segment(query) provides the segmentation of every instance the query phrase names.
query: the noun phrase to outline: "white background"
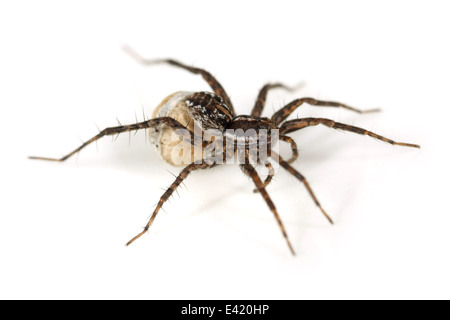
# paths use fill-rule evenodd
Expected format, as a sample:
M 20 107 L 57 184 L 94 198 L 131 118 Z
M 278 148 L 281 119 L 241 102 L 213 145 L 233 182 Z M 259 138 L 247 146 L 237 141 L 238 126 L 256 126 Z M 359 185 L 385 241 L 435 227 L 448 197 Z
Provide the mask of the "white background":
M 0 5 L 0 97 L 1 117 L 0 298 L 61 298 L 218 299 L 449 298 L 450 279 L 448 186 L 449 60 L 449 10 L 444 1 L 383 1 L 245 2 L 220 3 L 193 1 L 174 2 L 98 1 L 3 1 Z M 281 170 L 268 188 L 298 254 L 292 257 L 269 209 L 258 194 L 252 194 L 253 184 L 234 165 L 192 174 L 159 215 L 148 233 L 127 249 L 124 244 L 142 228 L 163 191 L 179 170 L 161 161 L 141 132 L 130 138 L 126 133 L 113 142 L 109 137 L 87 148 L 78 156 L 62 164 L 27 160 L 27 155 L 62 156 L 96 133 L 98 128 L 117 125 L 116 116 L 123 124 L 142 119 L 142 109 L 147 116 L 166 95 L 178 90 L 208 90 L 201 78 L 166 66 L 140 67 L 120 50 L 120 46 L 127 42 L 147 57 L 169 57 L 210 70 L 221 81 L 234 102 L 237 113 L 249 113 L 259 88 L 267 81 L 282 81 L 290 85 L 304 80 L 308 85 L 293 95 L 278 90 L 270 93 L 265 114 L 269 115 L 297 95 L 341 101 L 362 109 L 382 107 L 383 113 L 364 115 L 328 108 L 301 107 L 293 116 L 321 116 L 366 128 L 393 139 L 423 145 L 421 150 L 393 146 L 369 138 L 317 126 L 292 134 L 301 149 L 295 167 L 305 175 L 324 207 L 337 223 L 329 226 L 299 182 Z

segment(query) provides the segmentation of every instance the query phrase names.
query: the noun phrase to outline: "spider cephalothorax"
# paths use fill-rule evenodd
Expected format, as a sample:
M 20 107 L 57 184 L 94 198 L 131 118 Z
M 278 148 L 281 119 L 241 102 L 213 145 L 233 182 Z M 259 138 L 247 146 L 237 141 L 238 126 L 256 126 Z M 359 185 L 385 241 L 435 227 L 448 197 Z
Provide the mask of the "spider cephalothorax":
M 281 88 L 287 90 L 292 89 L 280 83 L 265 84 L 259 93 L 255 104 L 250 115 L 236 115 L 231 101 L 220 83 L 206 70 L 188 66 L 171 59 L 145 60 L 127 46 L 125 50 L 139 62 L 145 65 L 160 63 L 167 63 L 202 76 L 210 86 L 214 92 L 192 92 L 180 91 L 172 94 L 165 98 L 156 109 L 152 119 L 137 123 L 107 128 L 62 158 L 29 157 L 33 159 L 64 161 L 91 143 L 106 135 L 114 135 L 129 131 L 149 128 L 151 140 L 164 160 L 174 165 L 183 165 L 184 167 L 173 183 L 163 194 L 143 231 L 129 241 L 128 246 L 147 231 L 164 203 L 191 172 L 196 170 L 210 168 L 236 159 L 242 171 L 252 179 L 256 187 L 256 191 L 260 193 L 274 215 L 292 254 L 294 251 L 275 206 L 265 188 L 271 181 L 274 174 L 272 162 L 275 162 L 303 183 L 314 201 L 326 218 L 332 223 L 331 219 L 320 204 L 304 176 L 290 165 L 298 156 L 296 142 L 286 134 L 308 127 L 320 125 L 370 136 L 379 140 L 395 145 L 418 148 L 415 144 L 397 142 L 361 128 L 322 118 L 300 118 L 293 120 L 286 120 L 294 111 L 304 103 L 316 106 L 338 107 L 360 113 L 378 111 L 374 109 L 362 111 L 337 102 L 316 100 L 312 98 L 302 98 L 294 100 L 273 114 L 270 119 L 261 116 L 269 89 Z M 285 160 L 272 148 L 277 140 L 289 143 L 293 154 L 289 160 Z M 255 169 L 256 165 L 264 165 L 269 172 L 266 178 L 263 182 Z

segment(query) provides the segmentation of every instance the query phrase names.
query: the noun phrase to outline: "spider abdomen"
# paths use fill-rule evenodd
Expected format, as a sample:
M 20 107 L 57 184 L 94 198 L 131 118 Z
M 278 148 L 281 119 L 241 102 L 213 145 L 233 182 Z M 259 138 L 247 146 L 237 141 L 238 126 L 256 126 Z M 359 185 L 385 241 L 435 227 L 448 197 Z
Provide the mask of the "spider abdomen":
M 216 129 L 223 131 L 226 126 L 233 119 L 233 115 L 230 109 L 221 97 L 213 93 L 207 92 L 196 92 L 186 98 L 186 104 L 188 107 L 188 112 L 193 119 L 198 122 L 203 130 Z
M 209 141 L 208 136 L 204 135 L 204 131 L 213 129 L 222 132 L 227 124 L 232 120 L 232 113 L 221 97 L 213 93 L 207 92 L 194 92 L 180 91 L 172 94 L 165 98 L 158 106 L 153 113 L 152 118 L 165 117 L 169 117 L 175 119 L 190 131 L 199 136 L 205 141 Z M 162 125 L 158 127 L 150 129 L 150 141 L 156 146 L 157 151 L 166 162 L 176 166 L 182 166 L 202 159 L 203 153 L 201 149 L 195 148 L 187 141 L 183 141 L 181 137 L 168 125 Z
M 162 125 L 158 127 L 149 129 L 150 141 L 155 147 L 160 156 L 167 162 L 175 166 L 180 166 L 192 162 L 195 158 L 195 151 L 187 141 L 181 140 L 179 135 L 177 135 L 171 127 L 166 125 Z M 189 114 L 185 101 L 186 97 L 192 94 L 192 92 L 179 91 L 167 96 L 157 107 L 153 113 L 152 118 L 165 117 L 170 117 L 176 120 L 183 125 L 189 130 L 194 131 L 194 122 Z M 190 150 L 190 152 L 186 152 L 186 150 Z

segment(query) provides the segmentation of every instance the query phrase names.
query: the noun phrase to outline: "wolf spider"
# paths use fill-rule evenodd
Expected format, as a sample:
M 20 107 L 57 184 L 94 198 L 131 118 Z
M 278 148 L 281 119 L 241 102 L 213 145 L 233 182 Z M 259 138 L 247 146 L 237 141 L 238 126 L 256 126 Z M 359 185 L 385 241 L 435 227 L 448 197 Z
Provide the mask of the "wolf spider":
M 375 109 L 363 111 L 338 102 L 317 100 L 309 97 L 296 99 L 289 103 L 273 114 L 271 118 L 261 116 L 269 90 L 280 88 L 289 91 L 294 89 L 281 83 L 267 83 L 260 90 L 250 115 L 236 115 L 231 100 L 220 83 L 206 70 L 189 66 L 172 59 L 166 59 L 148 60 L 141 57 L 129 47 L 124 47 L 125 51 L 138 62 L 143 65 L 168 64 L 202 76 L 214 92 L 178 92 L 177 104 L 181 101 L 194 122 L 204 130 L 212 128 L 224 133 L 225 139 L 231 139 L 235 150 L 241 136 L 226 133 L 230 129 L 257 130 L 266 129 L 270 135 L 272 131 L 278 130 L 278 139 L 290 144 L 292 155 L 288 161 L 284 159 L 272 149 L 270 143 L 265 144 L 269 148 L 268 157 L 276 161 L 279 165 L 304 184 L 311 197 L 326 219 L 333 225 L 332 220 L 320 204 L 305 177 L 290 164 L 298 158 L 298 150 L 295 141 L 286 134 L 312 126 L 321 125 L 332 128 L 369 136 L 388 143 L 392 145 L 419 148 L 416 144 L 397 142 L 361 128 L 337 122 L 329 119 L 308 117 L 291 120 L 286 120 L 294 111 L 305 103 L 314 106 L 337 107 L 360 113 L 379 111 Z M 152 119 L 128 125 L 122 125 L 106 128 L 71 152 L 60 158 L 30 157 L 30 159 L 36 159 L 62 162 L 77 153 L 88 145 L 104 136 L 120 134 L 120 133 L 149 128 L 157 131 L 163 127 L 170 128 L 175 131 L 181 129 L 188 130 L 187 140 L 192 146 L 204 150 L 209 144 L 199 140 L 186 125 L 169 116 L 157 116 Z M 256 187 L 255 192 L 259 192 L 274 215 L 283 235 L 292 254 L 296 255 L 275 206 L 266 190 L 274 175 L 274 169 L 268 160 L 256 159 L 256 164 L 264 165 L 268 171 L 267 178 L 263 181 L 255 169 L 248 152 L 249 139 L 245 139 L 245 151 L 240 167 L 244 173 L 252 179 Z M 161 197 L 159 201 L 143 231 L 138 234 L 128 242 L 127 246 L 143 235 L 150 227 L 162 206 L 189 174 L 194 171 L 214 167 L 219 163 L 205 157 L 197 161 L 193 162 L 184 167 L 174 181 Z M 227 151 L 223 149 L 223 160 L 226 160 Z M 261 147 L 258 141 L 257 150 Z

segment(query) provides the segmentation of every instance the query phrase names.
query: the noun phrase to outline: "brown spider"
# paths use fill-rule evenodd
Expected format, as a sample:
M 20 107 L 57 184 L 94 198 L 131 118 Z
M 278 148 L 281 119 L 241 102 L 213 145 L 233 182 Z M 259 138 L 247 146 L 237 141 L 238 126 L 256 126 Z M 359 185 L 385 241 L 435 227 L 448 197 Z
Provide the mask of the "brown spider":
M 303 183 L 315 203 L 329 222 L 334 223 L 317 199 L 304 176 L 290 165 L 298 156 L 296 142 L 286 134 L 308 127 L 320 125 L 368 136 L 394 145 L 419 148 L 419 145 L 397 142 L 361 128 L 337 122 L 324 118 L 302 118 L 286 121 L 286 118 L 304 103 L 316 106 L 338 107 L 360 113 L 379 111 L 375 109 L 362 111 L 338 102 L 317 100 L 312 98 L 302 98 L 294 100 L 273 114 L 271 118 L 261 117 L 268 91 L 276 88 L 280 88 L 291 91 L 293 89 L 281 83 L 270 83 L 263 86 L 259 92 L 256 102 L 250 115 L 236 115 L 231 101 L 222 86 L 208 71 L 195 67 L 191 67 L 171 59 L 145 60 L 129 47 L 123 49 L 143 65 L 166 63 L 186 70 L 192 73 L 201 75 L 214 92 L 177 92 L 164 99 L 151 120 L 131 124 L 106 128 L 70 153 L 60 158 L 30 157 L 30 159 L 36 159 L 62 162 L 75 154 L 88 145 L 104 136 L 142 129 L 150 128 L 150 137 L 165 160 L 174 165 L 174 160 L 188 159 L 187 164 L 161 197 L 144 230 L 129 241 L 127 245 L 131 244 L 148 230 L 162 206 L 182 182 L 192 171 L 209 168 L 224 163 L 237 156 L 241 170 L 253 180 L 256 187 L 255 192 L 259 192 L 274 215 L 291 252 L 295 253 L 275 206 L 266 190 L 266 186 L 270 183 L 274 174 L 273 166 L 269 161 L 269 157 Z M 286 161 L 271 148 L 277 140 L 289 143 L 292 151 L 292 157 Z M 264 165 L 269 171 L 264 183 L 255 169 L 255 165 Z M 188 152 L 174 152 L 173 141 L 169 141 L 175 135 L 175 144 L 184 143 L 188 145 Z M 204 133 L 211 130 L 215 131 L 214 138 L 206 138 Z M 266 156 L 261 156 L 262 150 L 266 150 Z

